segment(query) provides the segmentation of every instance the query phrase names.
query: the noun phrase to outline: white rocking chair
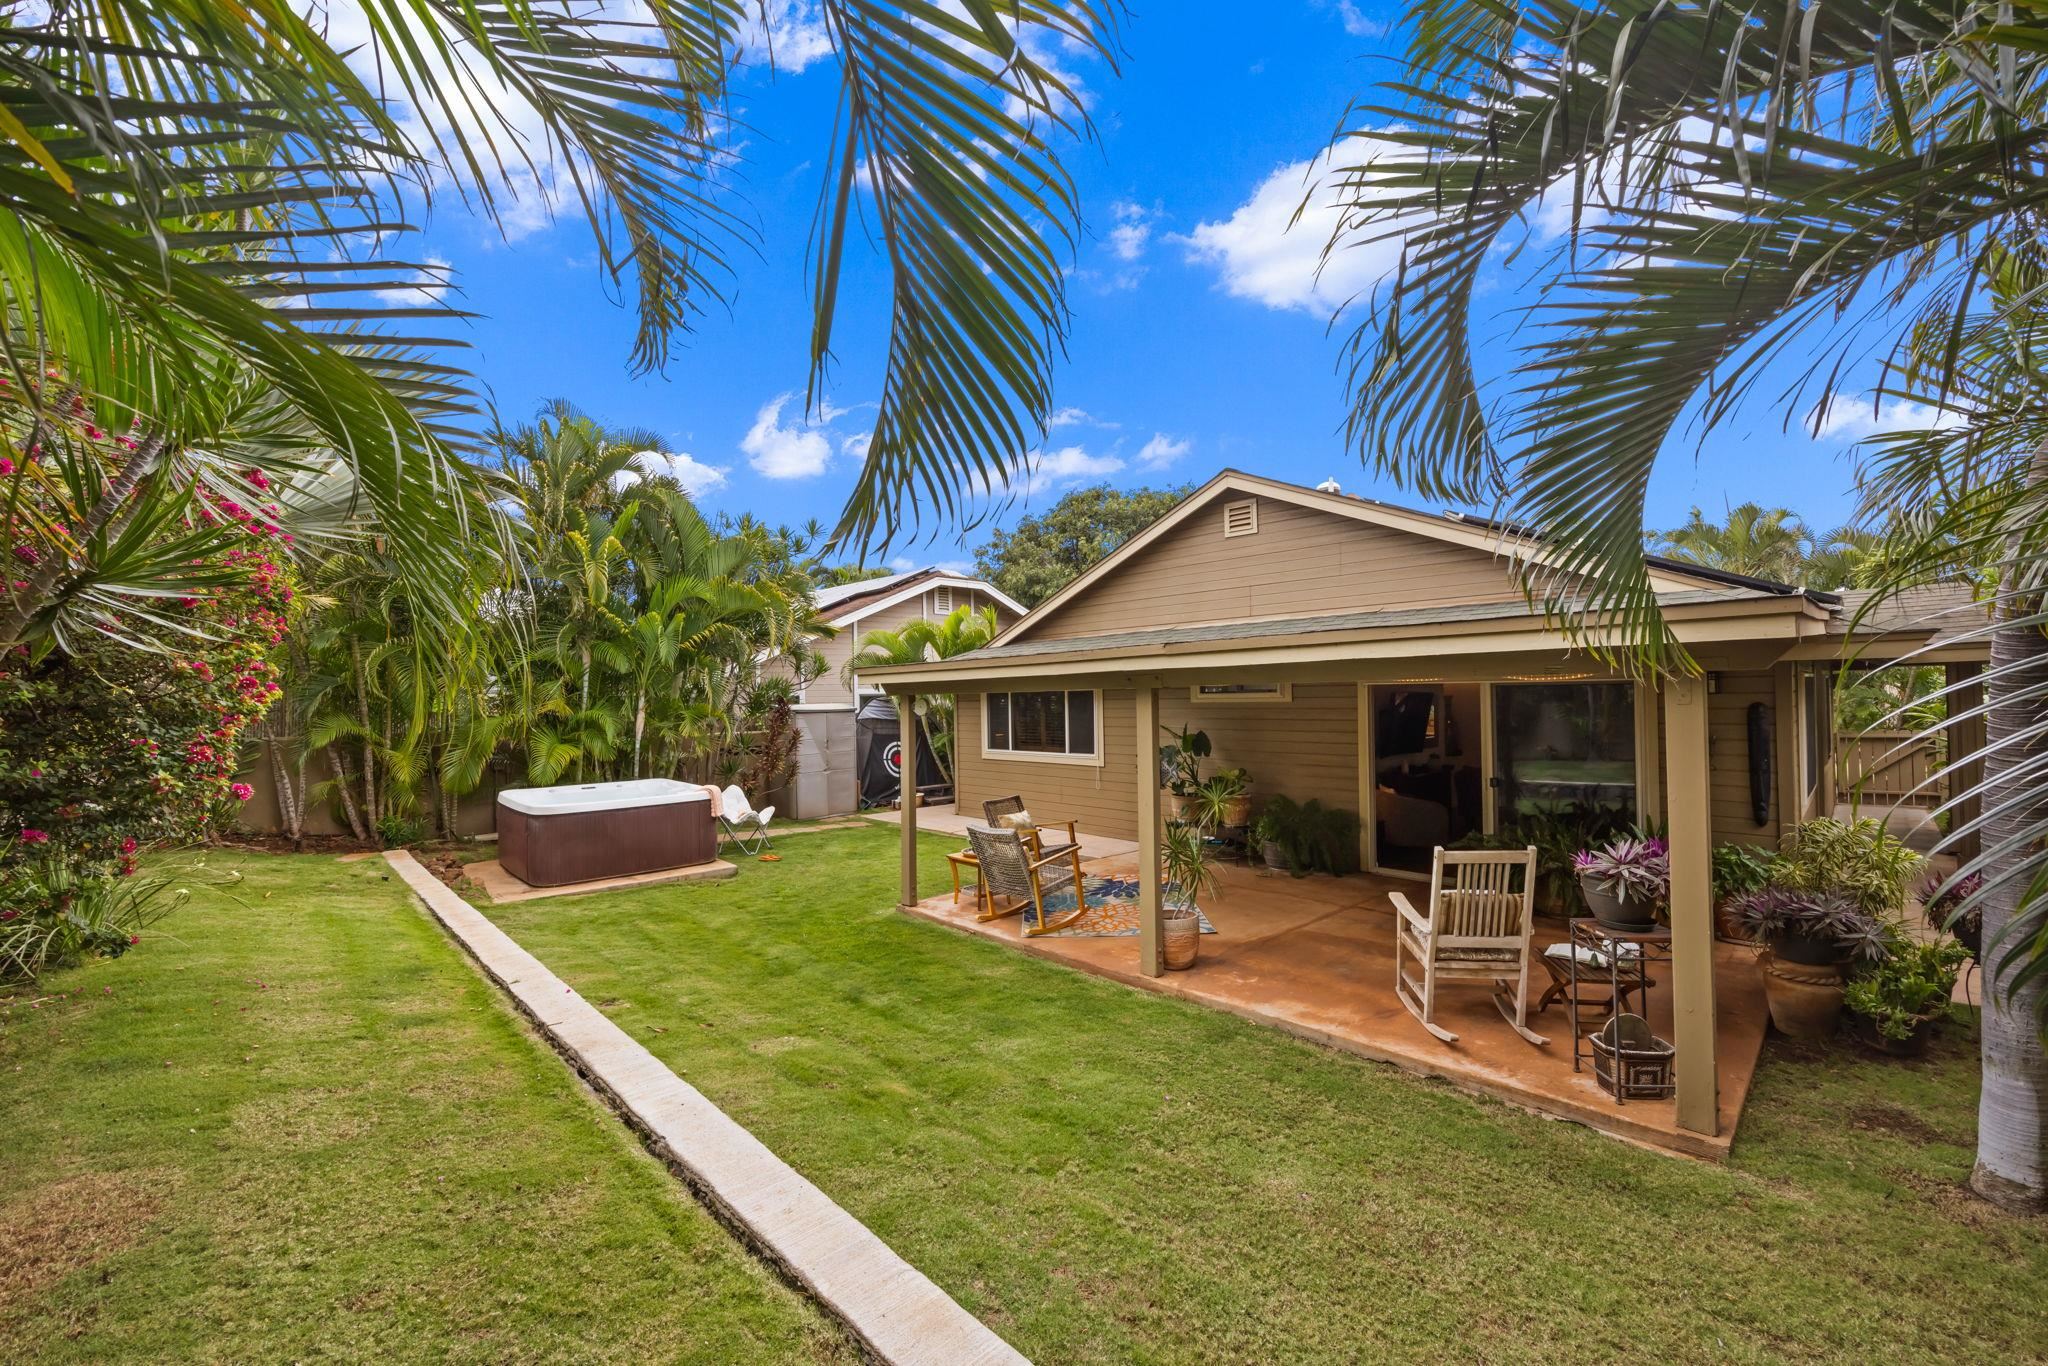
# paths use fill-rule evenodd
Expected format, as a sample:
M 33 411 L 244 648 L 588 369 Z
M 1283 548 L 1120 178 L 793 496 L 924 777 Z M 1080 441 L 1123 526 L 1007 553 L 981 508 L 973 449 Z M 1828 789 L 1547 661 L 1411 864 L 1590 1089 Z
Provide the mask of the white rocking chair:
M 1397 913 L 1395 955 L 1396 995 L 1432 1035 L 1449 1044 L 1459 1037 L 1433 1022 L 1438 983 L 1483 981 L 1495 986 L 1494 1002 L 1517 1032 L 1532 1044 L 1545 1045 L 1549 1040 L 1527 1028 L 1533 908 L 1537 860 L 1535 847 L 1519 851 L 1447 851 L 1440 846 L 1435 849 L 1428 915 L 1419 914 L 1401 892 L 1389 894 Z M 1515 982 L 1512 1000 L 1507 999 L 1507 983 Z

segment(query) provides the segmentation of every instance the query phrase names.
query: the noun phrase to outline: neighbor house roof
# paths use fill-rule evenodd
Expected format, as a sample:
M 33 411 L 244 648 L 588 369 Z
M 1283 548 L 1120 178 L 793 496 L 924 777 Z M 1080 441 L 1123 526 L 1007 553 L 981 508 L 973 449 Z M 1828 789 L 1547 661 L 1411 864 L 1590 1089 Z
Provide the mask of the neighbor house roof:
M 910 597 L 936 587 L 950 587 L 982 593 L 1002 604 L 1012 613 L 1021 616 L 1026 610 L 1022 605 L 984 580 L 961 575 L 937 566 L 818 590 L 814 596 L 821 616 L 834 625 L 844 625 Z

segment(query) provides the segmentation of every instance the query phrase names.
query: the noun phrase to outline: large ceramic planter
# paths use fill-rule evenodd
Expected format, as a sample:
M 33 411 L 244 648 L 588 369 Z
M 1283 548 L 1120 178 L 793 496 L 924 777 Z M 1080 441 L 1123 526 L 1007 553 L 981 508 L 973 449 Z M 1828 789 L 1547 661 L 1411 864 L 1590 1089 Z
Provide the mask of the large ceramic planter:
M 1803 935 L 1785 934 L 1777 936 L 1770 944 L 1771 953 L 1777 958 L 1788 963 L 1814 967 L 1838 966 L 1843 955 L 1838 942 L 1831 938 L 1816 938 Z
M 1291 871 L 1284 849 L 1275 841 L 1263 841 L 1259 847 L 1260 856 L 1266 868 L 1271 871 L 1282 872 Z
M 1835 1028 L 1842 1009 L 1844 985 L 1839 966 L 1832 963 L 1824 965 L 1803 964 L 1782 959 L 1773 951 L 1766 951 L 1761 958 L 1766 997 L 1773 1024 L 1784 1034 L 1795 1039 L 1826 1038 Z
M 1165 967 L 1171 970 L 1185 970 L 1195 965 L 1198 955 L 1201 934 L 1199 912 L 1192 903 L 1167 904 L 1163 913 L 1162 953 Z
M 1579 881 L 1581 892 L 1595 919 L 1605 928 L 1623 932 L 1636 932 L 1655 928 L 1655 903 L 1650 901 L 1614 895 L 1595 886 L 1591 878 L 1581 877 Z

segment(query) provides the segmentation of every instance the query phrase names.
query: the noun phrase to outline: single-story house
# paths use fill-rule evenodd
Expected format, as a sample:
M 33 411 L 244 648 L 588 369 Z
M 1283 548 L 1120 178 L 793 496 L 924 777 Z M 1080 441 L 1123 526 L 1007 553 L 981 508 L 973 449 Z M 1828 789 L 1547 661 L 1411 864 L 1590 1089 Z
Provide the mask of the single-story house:
M 1716 843 L 1775 845 L 1787 827 L 1834 809 L 1831 686 L 1836 668 L 1915 652 L 1967 679 L 1986 658 L 1982 638 L 1943 642 L 1972 623 L 1966 596 L 1934 589 L 1856 621 L 1860 601 L 1650 556 L 1647 565 L 1668 623 L 1702 670 L 1697 676 L 1633 682 L 1574 644 L 1526 601 L 1516 571 L 1551 555 L 1544 543 L 1511 526 L 1458 514 L 1434 515 L 1227 470 L 975 654 L 872 673 L 864 680 L 896 694 L 956 694 L 958 806 L 974 814 L 986 798 L 1019 793 L 1032 811 L 1078 818 L 1084 833 L 1137 841 L 1140 867 L 1156 866 L 1160 826 L 1159 742 L 1187 724 L 1205 731 L 1215 748 L 1211 766 L 1248 769 L 1255 799 L 1281 794 L 1358 813 L 1361 867 L 1384 878 L 1426 877 L 1435 845 L 1510 830 L 1533 811 L 1593 805 L 1668 827 L 1673 875 L 1671 970 L 1680 1127 L 1711 1135 L 1716 1121 L 1714 960 L 1708 861 Z M 1158 879 L 1141 879 L 1141 971 L 1159 974 Z M 903 904 L 917 903 L 913 812 L 906 812 Z
M 786 815 L 806 819 L 853 812 L 859 808 L 855 717 L 861 705 L 880 693 L 857 675 L 849 679 L 846 667 L 863 639 L 871 631 L 898 629 L 916 619 L 943 620 L 959 607 L 995 609 L 999 625 L 1010 627 L 1026 613 L 1023 606 L 988 582 L 935 566 L 821 589 L 815 596 L 820 617 L 837 632 L 811 642 L 825 662 L 823 672 L 803 686 L 795 709 L 800 736 L 795 777 L 775 798 Z

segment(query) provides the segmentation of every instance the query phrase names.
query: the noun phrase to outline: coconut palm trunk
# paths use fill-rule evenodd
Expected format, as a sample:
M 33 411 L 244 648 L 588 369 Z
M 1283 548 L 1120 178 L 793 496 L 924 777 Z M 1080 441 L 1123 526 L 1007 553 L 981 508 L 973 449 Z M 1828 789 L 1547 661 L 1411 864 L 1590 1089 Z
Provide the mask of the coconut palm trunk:
M 1974 1191 L 2010 1211 L 2048 1213 L 2048 1053 L 2042 1038 L 2043 982 L 2039 979 L 2013 990 L 1999 964 L 2009 949 L 2000 938 L 2028 892 L 2024 878 L 1991 879 L 1983 900 L 1984 1002 L 1982 1022 L 1982 1079 L 1977 1162 L 1970 1181 Z M 2023 800 L 2032 783 L 2024 770 L 2048 752 L 2043 736 L 2048 717 L 2048 638 L 2038 624 L 2023 622 L 2021 604 L 2009 602 L 2000 609 L 2008 619 L 1994 630 L 1987 686 L 1987 744 L 1983 782 L 1986 848 L 1995 849 L 2024 838 L 2024 830 L 2042 814 L 2039 804 Z

